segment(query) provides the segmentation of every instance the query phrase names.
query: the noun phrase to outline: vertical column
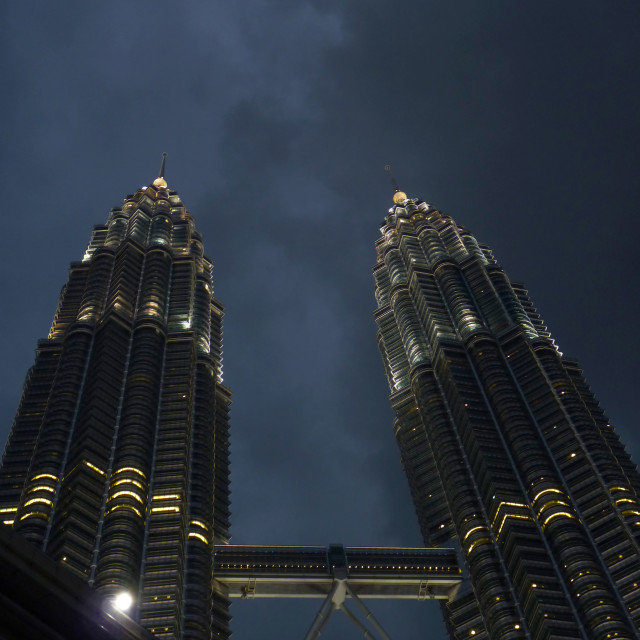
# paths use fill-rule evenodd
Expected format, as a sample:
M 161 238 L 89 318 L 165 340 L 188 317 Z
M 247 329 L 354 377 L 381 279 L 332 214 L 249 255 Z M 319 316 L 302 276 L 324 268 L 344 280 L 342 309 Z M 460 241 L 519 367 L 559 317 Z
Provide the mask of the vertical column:
M 53 558 L 63 561 L 85 579 L 89 576 L 99 521 L 102 516 L 102 509 L 114 431 L 121 399 L 124 372 L 131 332 L 129 327 L 111 319 L 99 325 L 96 331 L 91 358 L 87 371 L 83 394 L 58 496 L 55 515 L 51 527 L 47 551 Z
M 27 480 L 14 526 L 18 532 L 35 545 L 44 545 L 47 531 L 59 484 L 64 474 L 64 465 L 83 384 L 92 344 L 92 330 L 78 326 L 69 331 L 65 339 L 59 365 L 51 391 L 50 397 L 31 462 Z
M 185 543 L 186 560 L 185 571 L 183 639 L 198 640 L 211 638 L 212 578 L 212 567 L 214 535 L 214 502 L 215 488 L 214 484 L 215 392 L 216 383 L 214 369 L 207 356 L 198 353 L 195 381 L 194 411 L 192 424 L 188 489 L 188 534 Z
M 41 428 L 50 394 L 58 369 L 63 344 L 50 341 L 42 341 L 37 350 L 35 363 L 29 371 L 18 410 L 4 453 L 3 463 L 0 472 L 0 521 L 6 525 L 13 525 L 24 485 L 30 479 L 37 483 L 29 488 L 28 499 L 35 498 L 50 501 L 55 494 L 56 477 L 51 474 L 37 474 L 32 479 L 28 476 L 31 460 Z M 37 484 L 38 479 L 44 481 Z
M 105 513 L 95 581 L 96 586 L 104 593 L 109 594 L 121 588 L 135 594 L 138 590 L 138 582 L 144 532 L 144 516 L 148 494 L 148 479 L 151 474 L 153 447 L 156 425 L 165 339 L 163 332 L 154 325 L 144 323 L 137 326 L 133 332 L 131 352 L 122 410 Z
M 195 350 L 192 337 L 188 335 L 170 336 L 167 342 L 158 423 L 153 452 L 153 463 L 151 471 L 151 493 L 147 517 L 142 575 L 141 599 L 139 613 L 141 624 L 160 638 L 173 639 L 179 634 L 182 625 L 185 549 L 187 530 L 187 493 L 190 462 L 193 404 L 193 380 L 195 376 Z

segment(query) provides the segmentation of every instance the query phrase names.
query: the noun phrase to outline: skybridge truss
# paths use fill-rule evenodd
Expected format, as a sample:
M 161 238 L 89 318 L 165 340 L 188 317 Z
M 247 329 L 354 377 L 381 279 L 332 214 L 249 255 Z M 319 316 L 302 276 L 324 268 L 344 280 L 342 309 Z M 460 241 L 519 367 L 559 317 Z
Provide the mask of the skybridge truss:
M 232 598 L 323 598 L 322 604 L 304 640 L 316 640 L 334 611 L 342 611 L 368 639 L 390 640 L 389 636 L 361 599 L 451 599 L 461 584 L 461 573 L 454 549 L 345 547 L 337 543 L 328 547 L 294 546 L 252 546 L 222 545 L 215 548 L 214 555 L 215 588 L 221 595 Z M 346 604 L 347 598 L 352 600 L 360 617 Z

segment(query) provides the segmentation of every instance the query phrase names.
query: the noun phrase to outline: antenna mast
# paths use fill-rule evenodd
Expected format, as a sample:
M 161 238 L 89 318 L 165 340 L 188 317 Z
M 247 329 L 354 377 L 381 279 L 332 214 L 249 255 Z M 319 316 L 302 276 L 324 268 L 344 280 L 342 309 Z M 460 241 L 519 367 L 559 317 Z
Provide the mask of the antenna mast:
M 395 204 L 400 204 L 406 200 L 408 196 L 404 192 L 400 190 L 399 186 L 392 173 L 390 165 L 386 165 L 385 170 L 389 176 L 394 190 L 393 200 Z

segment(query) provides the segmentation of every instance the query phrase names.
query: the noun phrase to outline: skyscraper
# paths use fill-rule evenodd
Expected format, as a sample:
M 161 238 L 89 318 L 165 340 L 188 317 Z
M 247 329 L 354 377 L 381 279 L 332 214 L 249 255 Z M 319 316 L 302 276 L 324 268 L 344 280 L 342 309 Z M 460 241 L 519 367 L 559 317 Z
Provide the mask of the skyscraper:
M 522 285 L 510 281 L 489 250 L 447 215 L 397 189 L 392 206 L 382 224 L 374 271 L 379 345 L 396 415 L 394 428 L 425 543 L 431 547 L 456 538 L 465 562 L 470 589 L 443 607 L 450 638 L 564 638 L 603 639 L 640 637 L 640 476 L 588 386 L 577 363 L 561 355 Z
M 48 337 L 38 343 L 35 362 L 28 374 L 0 472 L 0 514 L 2 521 L 108 596 L 130 598 L 134 605 L 128 614 L 161 638 L 207 639 L 228 637 L 228 602 L 217 594 L 212 601 L 212 544 L 228 540 L 229 513 L 228 428 L 229 391 L 222 383 L 221 328 L 223 309 L 213 296 L 211 260 L 204 255 L 202 240 L 177 193 L 166 186 L 163 162 L 159 178 L 126 198 L 122 207 L 113 208 L 105 225 L 95 227 L 82 261 L 72 263 Z

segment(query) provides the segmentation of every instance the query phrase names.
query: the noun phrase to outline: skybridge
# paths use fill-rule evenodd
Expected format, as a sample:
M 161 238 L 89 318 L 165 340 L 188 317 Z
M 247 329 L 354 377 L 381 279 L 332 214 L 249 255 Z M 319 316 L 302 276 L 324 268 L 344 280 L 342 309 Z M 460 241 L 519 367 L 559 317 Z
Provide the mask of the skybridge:
M 254 546 L 222 545 L 214 548 L 214 588 L 222 595 L 232 598 L 317 598 L 324 600 L 304 640 L 316 640 L 334 610 L 342 610 L 367 638 L 376 638 L 365 625 L 347 606 L 345 600 L 350 598 L 373 629 L 385 640 L 390 639 L 361 599 L 409 599 L 420 600 L 453 598 L 461 583 L 461 573 L 454 549 L 347 547 L 338 544 L 332 544 L 327 547 L 305 546 Z

